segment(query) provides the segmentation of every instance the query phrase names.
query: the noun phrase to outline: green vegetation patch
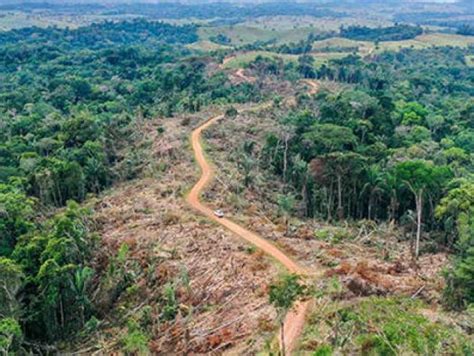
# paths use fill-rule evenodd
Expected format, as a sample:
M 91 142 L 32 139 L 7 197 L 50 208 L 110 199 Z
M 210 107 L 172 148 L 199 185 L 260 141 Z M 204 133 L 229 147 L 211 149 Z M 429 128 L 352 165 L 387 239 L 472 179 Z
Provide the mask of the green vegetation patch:
M 330 354 L 334 352 L 346 354 L 393 355 L 410 354 L 433 355 L 447 354 L 456 355 L 465 355 L 472 354 L 473 349 L 469 341 L 452 327 L 438 322 L 432 322 L 422 315 L 423 304 L 418 301 L 406 298 L 390 298 L 372 297 L 349 306 L 332 305 L 322 311 L 318 310 L 312 315 L 304 337 L 302 348 L 323 355 Z
M 353 237 L 350 232 L 346 229 L 341 227 L 327 227 L 329 228 L 324 228 L 316 230 L 314 234 L 314 235 L 316 239 L 325 241 L 333 243 L 338 243 L 348 239 L 351 239 Z
M 210 40 L 219 36 L 224 36 L 230 40 L 230 45 L 237 46 L 246 45 L 258 42 L 268 42 L 273 41 L 277 44 L 281 44 L 305 40 L 310 34 L 320 32 L 312 27 L 307 27 L 286 29 L 276 28 L 266 28 L 241 25 L 228 25 L 230 26 L 210 27 L 200 27 L 198 33 L 201 40 L 210 41 Z
M 244 25 L 266 29 L 283 30 L 311 28 L 319 33 L 333 31 L 338 31 L 342 25 L 347 26 L 356 26 L 379 27 L 392 25 L 392 22 L 381 19 L 377 19 L 373 18 L 369 19 L 365 16 L 360 18 L 358 17 L 353 17 L 335 18 L 327 17 L 319 18 L 311 16 L 267 16 L 265 17 L 253 18 L 241 23 Z
M 119 297 L 124 309 L 116 308 L 112 314 L 116 320 L 122 319 L 121 310 L 128 310 L 140 291 L 139 286 L 130 284 L 140 274 L 128 262 L 128 249 L 120 249 L 117 256 L 98 263 L 96 257 L 100 252 L 97 246 L 96 225 L 90 211 L 79 206 L 89 195 L 102 192 L 116 182 L 136 178 L 139 173 L 138 163 L 144 161 L 152 139 L 166 134 L 165 125 L 146 131 L 153 136 L 142 141 L 138 134 L 143 128 L 131 123 L 159 116 L 171 117 L 174 112 L 194 112 L 213 101 L 223 103 L 238 97 L 232 94 L 240 86 L 229 86 L 227 77 L 222 73 L 207 77 L 205 62 L 187 57 L 190 51 L 182 47 L 197 40 L 196 28 L 137 20 L 130 22 L 109 22 L 68 30 L 56 27 L 20 29 L 0 33 L 0 127 L 0 270 L 0 296 L 0 354 L 16 354 L 29 343 L 66 345 L 63 341 L 72 339 L 83 331 L 92 332 L 99 322 L 94 314 L 112 310 Z M 121 344 L 126 352 L 141 352 L 147 344 L 147 335 L 132 325 Z M 167 322 L 177 315 L 177 299 L 173 286 L 165 286 L 160 318 Z M 167 169 L 167 161 L 152 163 L 151 174 L 160 174 Z M 163 215 L 164 225 L 174 223 L 179 217 L 169 212 Z M 154 213 L 150 207 L 142 207 L 137 212 L 147 215 Z M 241 96 L 238 100 L 246 102 L 260 95 L 256 92 L 246 98 Z M 252 86 L 247 85 L 243 90 L 248 91 Z
M 209 27 L 200 27 L 198 31 L 199 36 L 201 40 L 206 40 L 210 41 L 214 37 L 221 35 L 226 37 L 230 39 L 232 45 L 242 45 L 249 44 L 253 43 L 257 41 L 268 41 L 277 37 L 277 33 L 272 31 L 268 30 L 245 26 L 238 25 L 234 26 Z
M 342 27 L 340 31 L 342 37 L 355 40 L 376 41 L 398 41 L 411 39 L 423 33 L 422 27 L 407 25 L 395 25 L 395 26 L 375 28 L 371 28 L 363 26 L 350 26 L 346 28 Z
M 6 12 L 0 11 L 0 31 L 7 31 L 12 29 L 16 29 L 26 27 L 34 27 L 32 26 L 41 27 L 56 26 L 61 28 L 70 27 L 75 27 L 72 21 L 68 21 L 50 16 L 46 16 L 36 15 L 18 12 Z
M 199 51 L 209 52 L 219 50 L 224 50 L 230 48 L 229 46 L 218 44 L 210 41 L 204 40 L 200 41 L 193 43 L 186 46 L 187 48 Z
M 254 61 L 259 57 L 274 59 L 282 59 L 283 61 L 296 63 L 298 57 L 297 55 L 283 54 L 277 54 L 272 52 L 266 51 L 251 51 L 249 52 L 241 53 L 230 59 L 225 63 L 224 67 L 229 69 L 242 68 L 247 66 Z
M 466 64 L 470 67 L 474 67 L 474 55 L 468 55 L 470 56 L 466 56 Z
M 467 47 L 474 44 L 474 36 L 467 36 L 451 34 L 434 33 L 432 34 L 428 34 L 416 37 L 416 40 L 420 42 L 426 43 L 430 45 L 437 46 L 444 46 L 463 47 Z
M 277 53 L 272 52 L 268 51 L 251 51 L 243 53 L 237 54 L 236 56 L 231 58 L 225 63 L 224 68 L 231 69 L 242 68 L 246 67 L 253 62 L 259 57 L 267 58 L 275 60 L 281 59 L 286 63 L 292 63 L 296 64 L 298 61 L 298 55 Z M 344 58 L 348 54 L 344 53 L 340 53 L 335 52 L 331 53 L 319 53 L 311 55 L 314 59 L 313 65 L 318 68 L 327 63 L 331 60 Z
M 332 52 L 356 52 L 360 55 L 367 55 L 376 52 L 378 53 L 386 51 L 398 51 L 405 48 L 418 49 L 426 49 L 435 46 L 449 46 L 465 48 L 474 44 L 474 37 L 464 36 L 452 34 L 433 33 L 433 34 L 420 35 L 412 39 L 399 40 L 395 41 L 385 41 L 377 43 L 370 41 L 355 40 L 346 38 L 336 37 L 314 42 L 312 46 L 314 52 L 321 52 L 326 55 L 337 54 Z

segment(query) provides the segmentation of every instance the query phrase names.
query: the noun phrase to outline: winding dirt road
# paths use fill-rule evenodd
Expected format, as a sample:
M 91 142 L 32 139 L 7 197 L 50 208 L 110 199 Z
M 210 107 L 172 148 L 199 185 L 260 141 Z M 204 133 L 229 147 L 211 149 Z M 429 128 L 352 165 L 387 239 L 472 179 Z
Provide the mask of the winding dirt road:
M 225 227 L 234 233 L 257 247 L 281 263 L 290 273 L 294 273 L 303 276 L 308 272 L 270 242 L 255 233 L 250 231 L 226 218 L 219 218 L 215 216 L 213 210 L 200 201 L 200 196 L 203 190 L 214 177 L 214 172 L 213 168 L 206 160 L 203 149 L 201 145 L 201 132 L 218 121 L 224 118 L 223 114 L 210 119 L 192 132 L 191 140 L 196 160 L 201 169 L 202 173 L 199 180 L 192 189 L 187 198 L 188 203 L 195 209 L 212 220 Z M 310 306 L 310 302 L 307 301 L 299 303 L 286 315 L 284 333 L 286 354 L 291 354 L 303 329 L 306 315 Z

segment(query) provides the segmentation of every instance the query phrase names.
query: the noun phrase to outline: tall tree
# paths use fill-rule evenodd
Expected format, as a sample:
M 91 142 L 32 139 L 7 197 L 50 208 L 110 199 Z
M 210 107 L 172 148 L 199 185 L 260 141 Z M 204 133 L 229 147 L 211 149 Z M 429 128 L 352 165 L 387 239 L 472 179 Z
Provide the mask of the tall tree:
M 295 207 L 296 199 L 295 201 L 295 196 L 292 194 L 281 194 L 278 198 L 278 204 L 280 212 L 284 217 L 286 229 L 286 233 L 288 233 L 289 229 L 289 218 L 291 215 Z
M 292 308 L 295 302 L 304 294 L 305 290 L 304 286 L 299 281 L 299 277 L 296 275 L 285 275 L 278 281 L 270 286 L 269 298 L 271 303 L 274 305 L 278 313 L 278 319 L 280 323 L 280 329 L 281 347 L 282 355 L 284 356 L 286 352 L 286 348 L 284 336 L 284 317 L 288 311 Z
M 451 176 L 451 172 L 449 168 L 444 166 L 436 166 L 431 162 L 419 160 L 413 161 L 406 161 L 398 164 L 395 168 L 395 173 L 400 182 L 402 182 L 409 190 L 413 195 L 415 201 L 416 211 L 416 222 L 417 228 L 416 235 L 414 256 L 418 259 L 419 254 L 422 225 L 424 198 L 430 194 L 434 190 L 442 190 L 447 181 Z

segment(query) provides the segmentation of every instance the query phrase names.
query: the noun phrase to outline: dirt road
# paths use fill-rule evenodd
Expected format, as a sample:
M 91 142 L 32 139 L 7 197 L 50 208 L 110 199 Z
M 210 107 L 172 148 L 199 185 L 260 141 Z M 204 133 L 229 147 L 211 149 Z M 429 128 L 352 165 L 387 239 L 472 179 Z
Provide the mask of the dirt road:
M 256 82 L 256 78 L 245 74 L 245 70 L 241 68 L 242 69 L 238 69 L 234 74 L 235 77 L 239 79 L 243 82 L 252 83 Z
M 320 84 L 316 80 L 308 79 L 302 79 L 301 81 L 309 86 L 308 94 L 312 95 L 316 94 L 319 90 L 320 88 Z
M 213 210 L 200 201 L 200 195 L 208 183 L 213 179 L 214 175 L 213 167 L 206 160 L 203 149 L 201 145 L 201 132 L 223 118 L 222 114 L 209 120 L 192 132 L 191 140 L 196 160 L 201 169 L 202 173 L 199 180 L 192 189 L 187 198 L 188 203 L 194 208 L 210 219 L 222 225 L 234 233 L 257 247 L 284 265 L 289 272 L 301 275 L 306 275 L 307 271 L 299 265 L 283 252 L 271 243 L 255 233 L 250 231 L 226 218 L 219 218 L 215 216 Z M 284 335 L 285 343 L 285 347 L 287 354 L 291 354 L 303 329 L 306 315 L 309 308 L 309 302 L 302 302 L 297 304 L 293 310 L 286 315 L 285 322 Z

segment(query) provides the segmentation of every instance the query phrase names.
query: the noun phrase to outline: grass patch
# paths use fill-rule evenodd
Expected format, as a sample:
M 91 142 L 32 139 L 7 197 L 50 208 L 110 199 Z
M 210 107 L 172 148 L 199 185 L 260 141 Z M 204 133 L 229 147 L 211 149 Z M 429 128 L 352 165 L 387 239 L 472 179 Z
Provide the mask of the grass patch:
M 353 25 L 373 27 L 388 26 L 392 24 L 392 22 L 381 19 L 354 18 L 317 18 L 310 16 L 268 16 L 249 20 L 242 24 L 247 26 L 280 31 L 305 28 L 311 28 L 313 32 L 321 33 L 319 32 L 338 31 L 341 25 L 347 26 Z
M 339 243 L 345 240 L 352 239 L 351 233 L 347 229 L 338 227 L 332 227 L 328 228 L 317 229 L 314 233 L 316 239 L 328 242 L 335 244 Z
M 347 306 L 342 306 L 336 303 L 331 304 L 323 310 L 316 308 L 310 319 L 306 329 L 301 347 L 305 351 L 318 352 L 323 355 L 329 350 L 339 354 L 394 355 L 407 355 L 411 354 L 432 355 L 467 355 L 472 354 L 472 346 L 466 338 L 452 327 L 436 322 L 432 322 L 419 313 L 423 306 L 421 302 L 407 298 L 394 298 L 372 297 Z
M 465 36 L 450 34 L 434 33 L 432 34 L 422 35 L 410 40 L 396 41 L 387 41 L 381 42 L 376 46 L 374 42 L 364 41 L 357 41 L 336 37 L 320 41 L 313 42 L 313 52 L 327 51 L 329 49 L 340 49 L 341 51 L 344 49 L 350 50 L 356 48 L 358 49 L 358 54 L 363 56 L 374 52 L 393 51 L 397 51 L 404 48 L 422 49 L 431 47 L 432 46 L 451 46 L 462 47 L 464 48 L 474 44 L 474 36 Z M 332 53 L 318 53 L 320 54 L 330 54 Z
M 298 59 L 298 55 L 284 54 L 277 53 L 266 51 L 248 51 L 250 52 L 240 53 L 225 63 L 224 68 L 230 69 L 245 68 L 259 56 L 275 59 L 281 59 L 285 62 L 290 62 L 297 63 Z M 328 53 L 318 53 L 312 54 L 315 60 L 315 66 L 319 67 L 326 63 L 332 59 L 339 59 L 344 57 L 348 55 L 347 53 L 330 52 Z
M 466 64 L 470 67 L 474 67 L 474 55 L 468 55 L 470 56 L 466 56 Z
M 254 24 L 251 23 L 247 24 L 241 24 L 229 26 L 211 27 L 202 26 L 198 30 L 198 34 L 201 40 L 210 40 L 211 37 L 221 34 L 227 36 L 231 41 L 231 45 L 236 46 L 251 44 L 257 41 L 267 42 L 275 39 L 276 45 L 293 42 L 297 42 L 301 40 L 305 40 L 310 33 L 318 33 L 322 32 L 318 28 L 313 26 L 299 27 L 295 25 L 291 26 L 287 26 L 284 24 L 275 24 L 275 26 L 257 26 Z
M 222 45 L 206 40 L 202 40 L 191 44 L 189 44 L 185 47 L 187 47 L 194 50 L 208 52 L 212 51 L 228 49 L 232 47 Z
M 251 51 L 247 52 L 238 54 L 233 58 L 226 62 L 227 63 L 223 66 L 228 69 L 232 69 L 243 68 L 247 66 L 252 62 L 259 56 L 275 59 L 281 59 L 287 62 L 297 62 L 298 56 L 294 55 L 284 54 L 279 54 L 271 52 L 265 51 Z
M 220 34 L 224 35 L 230 39 L 232 45 L 236 46 L 254 43 L 254 42 L 259 41 L 267 41 L 278 37 L 278 34 L 269 30 L 260 29 L 258 28 L 239 25 L 232 26 L 210 27 L 199 27 L 198 32 L 199 38 L 202 40 L 209 41 L 211 37 L 216 36 Z
M 349 55 L 348 53 L 330 52 L 326 53 L 321 53 L 313 54 L 315 61 L 314 63 L 316 67 L 319 67 L 327 63 L 331 60 L 336 59 L 340 59 L 345 57 Z
M 19 12 L 0 12 L 0 31 L 8 31 L 8 30 L 34 26 L 41 27 L 56 26 L 62 28 L 69 26 L 72 27 L 78 27 L 70 21 L 58 19 L 52 17 L 30 14 L 23 13 Z
M 423 35 L 415 38 L 418 42 L 425 43 L 429 45 L 440 46 L 446 46 L 467 47 L 470 45 L 474 45 L 474 36 L 467 36 L 452 34 L 435 33 L 431 34 Z

